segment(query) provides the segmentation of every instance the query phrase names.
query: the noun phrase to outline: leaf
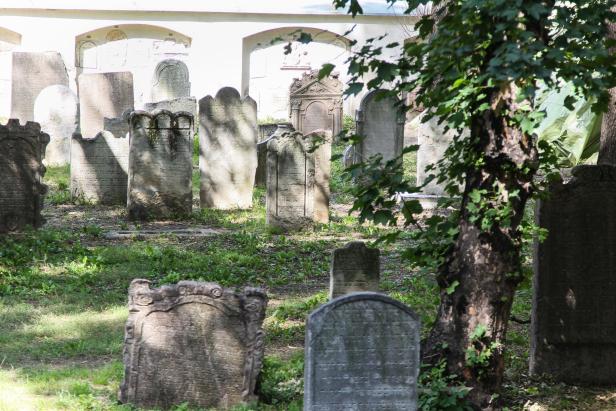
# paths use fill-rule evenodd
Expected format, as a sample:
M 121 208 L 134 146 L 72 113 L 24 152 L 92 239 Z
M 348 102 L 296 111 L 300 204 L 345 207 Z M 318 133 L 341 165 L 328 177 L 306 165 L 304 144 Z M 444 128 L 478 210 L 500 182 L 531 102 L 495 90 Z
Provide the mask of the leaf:
M 307 44 L 313 41 L 311 33 L 301 32 L 299 36 L 296 40 L 297 41 L 303 44 Z
M 335 65 L 330 63 L 325 63 L 319 71 L 318 75 L 318 79 L 320 80 L 330 75 L 332 71 L 335 67 Z
M 449 295 L 453 294 L 458 285 L 460 284 L 458 280 L 454 280 L 446 289 L 446 293 Z

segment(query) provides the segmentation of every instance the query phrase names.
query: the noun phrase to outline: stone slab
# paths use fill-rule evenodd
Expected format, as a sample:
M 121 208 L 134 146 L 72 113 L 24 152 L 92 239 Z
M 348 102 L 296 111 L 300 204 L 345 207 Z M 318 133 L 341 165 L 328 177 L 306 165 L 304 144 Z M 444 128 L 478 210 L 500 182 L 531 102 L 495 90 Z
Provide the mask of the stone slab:
M 284 132 L 294 131 L 293 126 L 289 123 L 276 124 L 276 129 L 265 138 L 261 139 L 261 135 L 257 147 L 257 167 L 255 177 L 255 187 L 260 187 L 264 188 L 266 186 L 267 178 L 267 144 L 274 134 L 281 134 Z M 259 126 L 259 133 L 262 134 L 261 126 Z
M 366 247 L 365 243 L 360 241 L 355 241 L 349 243 L 342 248 L 335 249 L 332 253 L 332 258 L 330 268 L 330 300 L 346 294 L 368 291 L 375 292 L 379 292 L 380 268 L 380 250 L 375 248 L 370 248 Z
M 189 70 L 185 63 L 179 60 L 173 59 L 166 59 L 157 64 L 153 78 L 152 85 L 152 101 L 157 102 L 167 100 L 172 100 L 190 96 L 190 89 L 191 85 L 189 79 Z M 187 110 L 176 110 L 179 111 L 189 111 Z
M 158 109 L 162 109 L 167 110 L 173 112 L 179 112 L 181 111 L 191 113 L 195 119 L 198 114 L 196 98 L 192 97 L 180 97 L 175 99 L 169 100 L 165 100 L 152 103 L 147 103 L 143 106 L 145 111 L 153 111 Z
M 129 239 L 134 238 L 138 239 L 145 238 L 164 236 L 189 237 L 206 237 L 215 236 L 224 233 L 226 230 L 201 228 L 177 229 L 170 228 L 168 229 L 142 230 L 126 230 L 110 231 L 104 234 L 104 238 L 109 239 Z

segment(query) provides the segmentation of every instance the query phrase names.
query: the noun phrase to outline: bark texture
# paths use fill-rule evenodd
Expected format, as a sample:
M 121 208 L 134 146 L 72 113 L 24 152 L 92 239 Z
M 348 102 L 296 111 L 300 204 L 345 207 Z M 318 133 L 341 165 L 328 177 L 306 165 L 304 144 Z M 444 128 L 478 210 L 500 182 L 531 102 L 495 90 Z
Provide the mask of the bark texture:
M 598 159 L 598 164 L 616 165 L 616 88 L 612 88 L 610 91 L 610 102 L 608 110 L 603 116 L 601 130 L 600 145 Z M 609 22 L 608 25 L 609 33 L 609 37 L 613 39 L 616 38 L 616 22 Z M 615 53 L 616 50 L 610 49 L 611 53 Z M 612 11 L 616 11 L 615 7 Z

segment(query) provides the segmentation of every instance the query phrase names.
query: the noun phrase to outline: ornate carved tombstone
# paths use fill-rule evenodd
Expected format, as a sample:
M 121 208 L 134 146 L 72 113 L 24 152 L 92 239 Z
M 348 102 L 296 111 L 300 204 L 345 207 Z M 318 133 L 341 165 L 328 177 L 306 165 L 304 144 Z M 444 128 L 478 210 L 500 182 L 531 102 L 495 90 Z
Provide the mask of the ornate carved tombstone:
M 366 292 L 346 295 L 335 299 L 310 314 L 306 327 L 304 386 L 304 411 L 369 410 L 417 410 L 417 379 L 420 363 L 420 322 L 417 315 L 405 305 L 384 295 Z
M 379 291 L 380 267 L 380 250 L 375 248 L 367 248 L 363 242 L 359 241 L 347 243 L 346 247 L 335 249 L 332 254 L 332 259 L 330 269 L 330 300 L 345 294 L 364 291 L 371 291 L 375 292 Z
M 259 289 L 247 288 L 240 292 L 224 289 L 217 284 L 189 281 L 185 281 L 155 289 L 150 288 L 150 281 L 137 279 L 133 281 L 129 289 L 129 317 L 126 323 L 124 353 L 125 376 L 119 392 L 120 401 L 141 407 L 166 409 L 186 402 L 192 407 L 225 409 L 240 403 L 256 400 L 255 385 L 262 361 L 264 346 L 264 333 L 262 328 L 267 300 L 265 293 Z
M 181 61 L 174 59 L 167 59 L 159 62 L 155 70 L 152 87 L 152 101 L 155 102 L 166 100 L 173 100 L 178 98 L 190 96 L 190 89 L 189 72 L 186 64 Z
M 128 199 L 127 203 L 129 219 L 142 219 L 166 217 L 176 214 L 189 214 L 192 209 L 192 158 L 193 136 L 193 118 L 190 113 L 182 112 L 173 113 L 166 110 L 156 110 L 152 112 L 134 111 L 129 115 L 130 141 L 128 192 Z
M 318 69 L 303 74 L 302 79 L 295 79 L 290 87 L 290 113 L 291 121 L 295 129 L 305 134 L 318 130 L 328 130 L 335 136 L 340 132 L 342 123 L 342 84 L 336 75 L 318 80 Z
M 158 109 L 162 109 L 167 110 L 173 112 L 177 112 L 182 111 L 190 113 L 196 118 L 197 116 L 197 100 L 193 97 L 180 97 L 175 99 L 169 100 L 164 100 L 152 103 L 147 103 L 143 106 L 145 111 L 153 111 Z
M 42 182 L 45 171 L 42 161 L 44 157 L 45 149 L 49 141 L 49 136 L 41 131 L 39 124 L 32 122 L 27 122 L 25 126 L 21 126 L 18 119 L 10 119 L 6 125 L 0 125 L 0 233 L 17 231 L 29 226 L 36 228 L 40 227 L 45 221 L 41 216 L 41 210 L 43 206 L 43 197 L 48 189 Z
M 36 99 L 34 106 L 34 115 L 35 121 L 41 125 L 41 129 L 50 136 L 50 142 L 47 147 L 45 155 L 45 163 L 48 165 L 64 165 L 70 163 L 70 150 L 71 136 L 77 131 L 78 123 L 78 99 L 74 92 L 67 87 L 62 85 L 54 85 L 48 87 L 41 91 Z
M 355 148 L 355 163 L 367 160 L 372 156 L 380 154 L 384 163 L 397 157 L 402 153 L 404 138 L 404 132 L 405 114 L 399 110 L 399 99 L 392 97 L 378 99 L 379 94 L 385 90 L 373 90 L 364 96 L 360 104 L 360 108 L 356 114 L 356 124 L 357 134 L 365 137 Z
M 134 106 L 133 83 L 133 75 L 129 72 L 114 72 L 112 73 L 102 73 L 82 74 L 78 77 L 78 81 L 80 112 L 80 132 L 84 138 L 92 138 L 105 129 L 105 119 L 121 118 L 124 112 L 128 110 L 132 110 Z
M 257 122 L 255 101 L 251 97 L 240 98 L 238 91 L 230 87 L 226 87 L 219 90 L 215 98 L 207 96 L 199 101 L 200 129 L 199 133 L 200 143 L 200 197 L 201 207 L 222 209 L 247 208 L 252 207 L 252 195 L 257 164 Z
M 608 165 L 578 166 L 573 169 L 573 179 L 567 183 L 556 183 L 551 187 L 549 198 L 538 205 L 537 219 L 540 226 L 549 230 L 548 239 L 536 245 L 531 334 L 531 348 L 530 369 L 533 374 L 548 373 L 558 380 L 570 383 L 597 384 L 612 384 L 616 379 L 616 316 L 616 282 L 614 278 L 616 271 L 616 252 L 614 245 L 616 238 L 616 226 L 611 215 L 616 205 L 616 168 Z

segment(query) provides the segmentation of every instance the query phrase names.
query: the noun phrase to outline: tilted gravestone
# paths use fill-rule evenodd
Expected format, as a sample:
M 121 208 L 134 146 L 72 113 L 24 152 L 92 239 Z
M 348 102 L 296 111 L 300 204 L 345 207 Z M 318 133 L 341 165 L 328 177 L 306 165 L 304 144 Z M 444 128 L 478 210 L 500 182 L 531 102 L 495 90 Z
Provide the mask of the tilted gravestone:
M 309 315 L 306 327 L 304 380 L 304 411 L 367 410 L 417 410 L 417 380 L 420 364 L 420 322 L 418 316 L 407 306 L 382 294 L 363 292 L 342 296 L 322 306 Z
M 10 119 L 6 125 L 0 125 L 0 233 L 17 231 L 29 226 L 36 228 L 40 227 L 45 221 L 41 216 L 41 210 L 43 206 L 43 197 L 48 188 L 41 182 L 46 171 L 42 161 L 44 157 L 45 149 L 49 141 L 49 136 L 41 131 L 39 124 L 32 122 L 27 122 L 23 127 L 17 119 Z
M 68 87 L 68 76 L 64 62 L 60 53 L 54 52 L 12 52 L 12 81 L 11 104 L 11 118 L 19 119 L 23 123 L 34 120 L 34 106 L 39 93 L 49 86 L 56 85 L 60 85 Z
M 153 111 L 158 109 L 162 109 L 167 110 L 173 112 L 181 112 L 179 111 L 187 112 L 192 114 L 194 118 L 197 118 L 197 100 L 193 97 L 180 97 L 175 99 L 169 100 L 164 100 L 152 103 L 147 103 L 143 106 L 145 111 Z
M 257 145 L 257 167 L 255 177 L 255 187 L 266 187 L 267 177 L 267 145 L 271 138 L 272 138 L 276 135 L 280 135 L 286 132 L 295 131 L 290 123 L 281 123 L 277 125 L 276 130 L 264 139 L 259 141 Z
M 380 267 L 380 253 L 379 249 L 369 248 L 361 241 L 355 241 L 347 244 L 345 247 L 336 249 L 332 252 L 332 259 L 330 269 L 330 300 L 345 294 L 356 292 L 371 291 L 375 292 L 379 291 Z
M 186 64 L 181 61 L 174 59 L 167 59 L 160 62 L 156 67 L 152 84 L 152 101 L 157 102 L 165 100 L 172 100 L 190 96 L 190 91 L 189 72 Z
M 96 73 L 82 74 L 78 77 L 78 81 L 80 112 L 80 132 L 84 138 L 92 138 L 105 129 L 105 119 L 120 118 L 128 110 L 132 110 L 134 106 L 133 79 L 131 72 L 114 72 L 112 73 Z
M 50 142 L 47 147 L 45 155 L 45 163 L 48 165 L 64 165 L 70 163 L 70 150 L 71 136 L 77 131 L 78 123 L 78 99 L 74 92 L 67 87 L 62 85 L 54 85 L 43 89 L 36 99 L 34 106 L 34 118 L 41 126 L 42 131 L 46 133 L 50 136 Z
M 189 214 L 192 209 L 192 162 L 193 140 L 193 118 L 190 113 L 182 112 L 173 113 L 166 110 L 156 110 L 152 112 L 134 111 L 129 115 L 130 143 L 128 193 L 127 209 L 130 219 L 143 219 L 169 217 L 178 214 Z
M 121 402 L 149 408 L 153 407 L 167 409 L 175 405 L 186 403 L 192 407 L 226 409 L 237 404 L 256 400 L 255 391 L 256 380 L 260 371 L 264 349 L 264 333 L 262 328 L 267 300 L 265 293 L 259 289 L 246 288 L 241 292 L 224 289 L 217 284 L 189 281 L 185 281 L 155 289 L 150 288 L 150 282 L 146 280 L 133 280 L 129 289 L 129 317 L 126 324 L 123 356 L 125 369 L 124 380 L 120 387 L 119 398 Z
M 399 108 L 399 100 L 391 95 L 383 99 L 382 94 L 387 90 L 373 90 L 363 97 L 356 115 L 356 133 L 364 137 L 354 148 L 355 162 L 365 161 L 375 155 L 381 155 L 383 163 L 391 160 L 401 155 L 404 141 L 404 129 L 405 115 Z
M 318 130 L 327 130 L 335 137 L 342 128 L 342 84 L 339 80 L 337 74 L 318 80 L 318 69 L 303 74 L 302 78 L 294 80 L 290 87 L 290 112 L 291 122 L 296 130 L 305 134 Z
M 252 207 L 252 195 L 257 164 L 257 122 L 255 101 L 249 97 L 241 98 L 238 91 L 230 87 L 226 87 L 219 90 L 215 98 L 207 96 L 199 101 L 199 109 L 200 127 L 199 131 L 200 197 L 201 208 L 231 209 L 238 208 L 243 209 Z
M 550 374 L 557 380 L 569 383 L 598 384 L 612 384 L 616 379 L 616 320 L 616 306 L 613 301 L 616 296 L 615 266 L 616 256 L 616 226 L 612 222 L 612 213 L 616 206 L 616 167 L 605 165 L 590 165 L 573 168 L 573 178 L 567 183 L 557 182 L 551 186 L 549 198 L 538 203 L 537 223 L 548 230 L 548 238 L 535 246 L 535 270 L 534 274 L 530 369 L 534 375 Z

